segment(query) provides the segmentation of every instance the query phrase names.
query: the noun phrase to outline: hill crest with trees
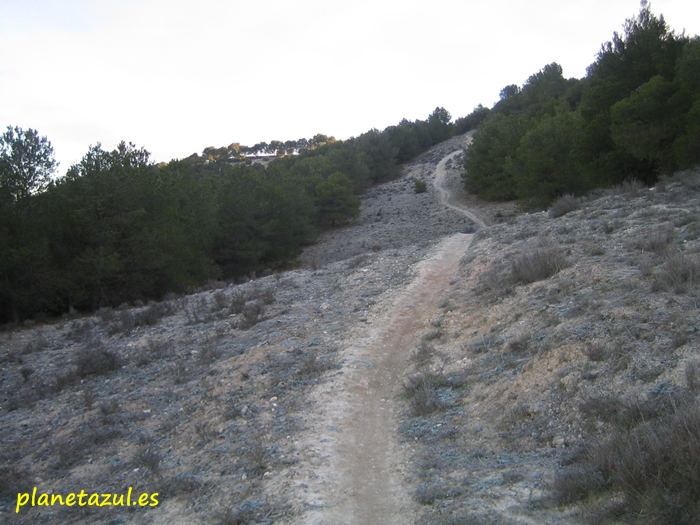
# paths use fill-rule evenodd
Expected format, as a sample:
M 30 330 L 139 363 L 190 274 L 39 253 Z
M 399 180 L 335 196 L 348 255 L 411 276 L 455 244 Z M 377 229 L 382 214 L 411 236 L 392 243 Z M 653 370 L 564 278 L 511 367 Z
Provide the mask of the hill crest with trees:
M 647 0 L 643 0 L 638 15 L 625 21 L 623 34 L 614 33 L 612 40 L 603 44 L 584 79 L 564 79 L 560 64 L 552 63 L 528 78 L 522 86 L 508 85 L 500 92 L 500 99 L 476 132 L 465 161 L 465 187 L 486 200 L 518 200 L 527 207 L 543 207 L 565 194 L 581 195 L 597 187 L 611 186 L 633 178 L 649 185 L 663 175 L 690 168 L 700 162 L 700 39 L 676 33 L 670 29 L 662 16 L 655 17 Z
M 650 185 L 660 176 L 700 163 L 700 38 L 676 34 L 642 1 L 639 13 L 624 24 L 624 32 L 603 45 L 584 79 L 564 79 L 561 66 L 551 62 L 521 85 L 505 86 L 492 110 L 479 105 L 471 114 L 453 121 L 449 112 L 438 106 L 425 120 L 403 121 L 382 131 L 375 129 L 344 141 L 320 134 L 308 139 L 208 148 L 187 158 L 156 165 L 145 149 L 123 141 L 113 152 L 96 145 L 61 178 L 51 179 L 56 167 L 51 143 L 34 130 L 9 127 L 0 138 L 0 323 L 17 322 L 40 315 L 57 315 L 73 309 L 87 311 L 128 302 L 158 300 L 170 293 L 182 293 L 215 279 L 235 279 L 252 272 L 278 269 L 292 264 L 304 245 L 312 243 L 320 230 L 349 222 L 359 213 L 359 195 L 373 185 L 398 177 L 403 163 L 452 136 L 477 129 L 466 155 L 464 180 L 467 190 L 486 200 L 519 200 L 525 207 L 538 208 L 565 194 L 579 194 L 634 178 Z M 259 155 L 276 156 L 266 167 L 250 162 Z
M 50 142 L 35 131 L 9 127 L 0 137 L 0 316 L 0 323 L 17 322 L 39 315 L 55 315 L 75 309 L 83 312 L 134 301 L 161 300 L 166 294 L 188 292 L 212 279 L 236 279 L 247 274 L 289 266 L 321 229 L 335 227 L 357 217 L 361 205 L 358 195 L 373 185 L 399 176 L 400 164 L 476 123 L 475 117 L 452 124 L 450 114 L 443 108 L 438 108 L 424 121 L 403 121 L 382 131 L 374 129 L 345 141 L 324 135 L 294 141 L 262 143 L 249 147 L 236 143 L 222 148 L 210 147 L 187 158 L 155 165 L 146 149 L 122 141 L 114 151 L 104 150 L 100 144 L 91 147 L 81 161 L 70 167 L 65 176 L 52 179 L 56 166 Z M 258 155 L 277 155 L 266 167 L 249 162 Z

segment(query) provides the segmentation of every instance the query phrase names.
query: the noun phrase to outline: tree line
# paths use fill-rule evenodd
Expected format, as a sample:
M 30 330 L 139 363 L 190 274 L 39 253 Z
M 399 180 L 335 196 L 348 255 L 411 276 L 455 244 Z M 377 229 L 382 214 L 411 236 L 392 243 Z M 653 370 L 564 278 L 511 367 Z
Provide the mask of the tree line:
M 361 209 L 358 195 L 374 184 L 397 177 L 401 164 L 454 134 L 477 124 L 484 112 L 483 108 L 453 124 L 445 108 L 438 108 L 425 120 L 403 121 L 382 131 L 374 129 L 345 141 L 319 134 L 308 140 L 262 143 L 248 148 L 237 143 L 166 163 L 154 164 L 147 150 L 125 142 L 109 152 L 99 144 L 93 147 L 61 177 L 54 177 L 57 168 L 51 143 L 34 130 L 8 127 L 0 139 L 0 323 L 17 322 L 40 314 L 57 315 L 72 309 L 85 312 L 126 302 L 157 300 L 169 292 L 182 293 L 214 279 L 234 279 L 252 272 L 279 268 L 290 264 L 322 229 L 335 227 L 356 217 Z M 266 167 L 250 162 L 250 155 L 276 155 Z
M 695 166 L 700 160 L 700 39 L 672 32 L 662 16 L 656 17 L 644 0 L 637 15 L 625 21 L 623 34 L 615 33 L 612 40 L 604 43 L 583 79 L 564 79 L 560 65 L 553 62 L 528 78 L 522 86 L 510 85 L 503 88 L 500 98 L 476 131 L 465 159 L 465 188 L 488 200 L 520 200 L 526 207 L 542 207 L 563 194 L 583 194 L 594 188 L 617 184 L 627 179 L 637 179 L 647 184 L 653 183 L 659 176 Z

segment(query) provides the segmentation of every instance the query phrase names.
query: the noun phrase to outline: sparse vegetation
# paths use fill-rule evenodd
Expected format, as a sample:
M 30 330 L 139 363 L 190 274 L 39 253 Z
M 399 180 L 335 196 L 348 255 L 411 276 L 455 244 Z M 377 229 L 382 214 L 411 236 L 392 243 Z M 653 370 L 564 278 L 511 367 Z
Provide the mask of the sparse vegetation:
M 694 358 L 686 362 L 685 369 L 685 376 L 687 388 L 692 392 L 696 394 L 700 393 L 700 359 Z
M 441 339 L 444 335 L 444 331 L 438 328 L 434 329 L 429 331 L 423 335 L 423 340 L 426 341 L 433 341 L 439 339 Z
M 550 245 L 545 241 L 540 241 L 537 246 L 526 249 L 513 258 L 511 262 L 512 268 L 512 275 L 516 282 L 527 284 L 546 279 L 556 274 L 567 265 L 567 261 L 562 250 L 559 247 Z
M 638 239 L 635 243 L 635 247 L 641 251 L 652 252 L 658 255 L 663 255 L 673 240 L 674 236 L 673 229 L 669 227 L 662 227 L 650 233 L 646 232 L 642 238 Z
M 435 353 L 435 347 L 431 345 L 424 341 L 422 341 L 417 347 L 412 354 L 412 360 L 414 360 L 418 366 L 424 366 L 430 362 L 433 357 Z
M 410 177 L 399 181 L 405 192 L 385 195 L 366 218 L 367 228 L 393 228 L 394 236 L 339 237 L 345 246 L 331 257 L 308 258 L 288 274 L 266 277 L 314 236 L 298 234 L 292 196 L 285 210 L 260 209 L 252 222 L 246 224 L 251 193 L 275 202 L 276 181 L 313 172 L 329 182 L 304 202 L 306 214 L 323 194 L 347 196 L 362 185 L 362 178 L 330 178 L 344 150 L 329 143 L 322 154 L 309 152 L 271 166 L 269 187 L 257 170 L 231 173 L 223 156 L 195 169 L 182 163 L 183 177 L 209 181 L 222 196 L 204 195 L 187 212 L 212 228 L 196 242 L 211 243 L 210 259 L 200 257 L 198 244 L 176 228 L 172 239 L 185 261 L 176 273 L 123 274 L 116 263 L 125 259 L 120 245 L 80 260 L 111 272 L 76 288 L 83 314 L 74 311 L 64 320 L 12 328 L 0 334 L 0 434 L 5 447 L 0 454 L 0 498 L 7 500 L 26 485 L 103 484 L 106 478 L 135 488 L 156 485 L 164 494 L 163 512 L 177 508 L 178 518 L 228 523 L 295 521 L 303 511 L 270 499 L 271 487 L 283 498 L 319 473 L 318 464 L 329 460 L 320 448 L 309 453 L 309 389 L 328 381 L 318 393 L 334 400 L 345 398 L 334 388 L 350 368 L 364 381 L 378 369 L 374 357 L 356 359 L 346 344 L 375 333 L 429 247 L 397 238 L 417 224 L 403 221 L 407 210 L 385 204 L 403 199 L 416 203 Z M 700 241 L 699 177 L 695 172 L 667 179 L 653 190 L 636 179 L 581 201 L 566 184 L 544 188 L 546 196 L 563 195 L 548 213 L 514 214 L 501 207 L 489 216 L 509 219 L 481 230 L 430 312 L 421 305 L 420 329 L 404 346 L 394 372 L 404 379 L 400 399 L 381 396 L 382 409 L 402 407 L 399 433 L 404 451 L 412 453 L 411 495 L 421 505 L 418 523 L 496 523 L 519 519 L 563 522 L 589 516 L 597 520 L 697 523 L 700 419 L 697 309 Z M 481 131 L 512 132 L 533 147 L 554 136 L 553 155 L 576 181 L 590 182 L 590 173 L 579 178 L 565 142 L 588 124 L 558 111 L 512 130 L 497 116 Z M 534 78 L 526 96 L 563 88 L 554 66 Z M 535 173 L 542 168 L 526 147 L 509 160 L 508 173 Z M 514 189 L 530 196 L 547 181 L 532 177 Z M 345 430 L 322 418 L 329 444 Z M 178 295 L 144 305 L 148 297 L 158 298 L 175 281 Z M 168 247 L 145 247 L 144 257 L 170 254 Z M 220 187 L 210 165 L 236 181 Z M 275 224 L 290 225 L 282 237 L 270 234 Z M 387 145 L 379 132 L 371 137 L 379 151 Z M 18 523 L 36 522 L 36 511 L 30 511 Z M 395 169 L 389 161 L 379 172 L 388 178 Z M 65 523 L 85 522 L 85 516 L 67 515 Z M 418 240 L 426 244 L 439 238 L 430 231 Z M 523 204 L 541 207 L 548 203 L 527 198 Z M 27 316 L 29 293 L 17 312 Z M 335 210 L 327 208 L 325 218 L 332 226 Z M 431 209 L 424 216 L 449 222 Z M 254 239 L 241 229 L 243 223 L 257 233 Z M 493 502 L 508 502 L 507 516 Z M 507 91 L 502 107 L 515 102 Z M 319 218 L 299 218 L 307 227 Z M 130 214 L 123 222 L 139 229 Z M 113 281 L 125 286 L 117 293 L 111 288 Z M 179 191 L 199 188 L 184 182 Z M 228 510 L 217 513 L 213 500 Z M 182 230 L 195 227 L 183 218 Z
M 549 211 L 549 216 L 553 218 L 557 218 L 565 215 L 570 212 L 577 210 L 581 207 L 581 199 L 569 194 L 567 194 L 554 201 Z
M 160 467 L 163 457 L 159 450 L 152 446 L 144 446 L 139 450 L 134 459 L 134 462 L 147 468 L 152 474 L 152 475 L 160 477 Z
M 700 258 L 697 254 L 687 255 L 680 251 L 674 250 L 667 254 L 664 258 L 664 263 L 660 268 L 656 276 L 656 283 L 659 288 L 672 290 L 676 293 L 683 293 L 697 286 L 700 282 Z
M 427 375 L 419 375 L 419 376 L 408 378 L 404 383 L 404 388 L 410 401 L 413 416 L 425 416 L 437 410 L 445 409 L 446 405 L 440 398 L 437 392 L 436 385 L 440 383 L 437 378 Z
M 628 516 L 645 515 L 650 521 L 668 523 L 696 523 L 699 514 L 700 488 L 700 474 L 696 467 L 700 459 L 700 408 L 696 402 L 673 405 L 670 411 L 657 414 L 655 418 L 640 419 L 638 424 L 622 427 L 605 440 L 585 454 L 580 466 L 561 474 L 554 485 L 559 503 L 568 503 L 585 499 L 596 493 L 619 490 L 625 497 L 624 514 Z M 655 412 L 655 407 L 644 411 L 648 414 Z
M 114 352 L 109 350 L 100 342 L 96 342 L 80 350 L 76 357 L 76 372 L 79 377 L 84 378 L 93 375 L 103 375 L 116 370 L 121 366 L 121 358 Z

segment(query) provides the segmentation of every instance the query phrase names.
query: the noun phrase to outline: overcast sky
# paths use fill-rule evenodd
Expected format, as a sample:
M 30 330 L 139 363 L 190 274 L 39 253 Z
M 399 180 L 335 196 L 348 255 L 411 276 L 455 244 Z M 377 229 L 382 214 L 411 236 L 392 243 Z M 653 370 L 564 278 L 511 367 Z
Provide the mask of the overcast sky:
M 506 84 L 520 84 L 548 63 L 561 63 L 566 77 L 582 78 L 602 44 L 639 10 L 639 0 L 394 0 L 0 0 L 0 131 L 10 125 L 36 129 L 53 143 L 62 174 L 97 142 L 112 150 L 121 139 L 149 149 L 155 162 L 182 158 L 207 147 L 306 138 L 321 132 L 342 139 L 398 123 L 402 118 L 425 119 L 437 105 L 445 107 L 455 118 L 468 114 L 478 103 L 491 107 Z M 694 35 L 700 33 L 700 2 L 696 0 L 653 0 L 652 12 L 663 15 L 672 29 Z

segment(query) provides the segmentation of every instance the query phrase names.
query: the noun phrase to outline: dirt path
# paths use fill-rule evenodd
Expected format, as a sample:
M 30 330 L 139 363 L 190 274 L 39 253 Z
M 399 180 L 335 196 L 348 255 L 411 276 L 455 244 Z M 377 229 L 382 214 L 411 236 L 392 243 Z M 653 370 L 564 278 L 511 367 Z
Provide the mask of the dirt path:
M 486 228 L 487 224 L 478 216 L 465 208 L 450 202 L 450 193 L 445 184 L 446 171 L 445 167 L 448 162 L 461 153 L 460 149 L 443 158 L 436 167 L 435 176 L 433 183 L 440 196 L 440 200 L 442 204 L 466 216 L 471 220 L 482 228 Z M 465 146 L 472 141 L 470 134 L 465 142 Z
M 363 327 L 345 344 L 343 370 L 313 395 L 316 409 L 309 440 L 299 445 L 307 451 L 309 466 L 305 482 L 297 484 L 303 488 L 304 523 L 311 525 L 361 525 L 377 523 L 403 525 L 414 522 L 418 510 L 404 481 L 409 471 L 410 444 L 399 444 L 397 430 L 399 419 L 395 400 L 401 392 L 404 374 L 417 332 L 428 326 L 429 316 L 435 309 L 434 303 L 456 273 L 460 260 L 471 242 L 473 235 L 455 234 L 443 239 L 431 256 L 418 264 L 417 278 L 401 292 L 390 298 L 384 310 L 368 320 L 371 324 L 368 330 Z M 469 212 L 449 203 L 449 192 L 443 188 L 446 162 L 456 155 L 459 150 L 442 159 L 435 172 L 435 186 L 440 192 L 443 203 L 463 213 L 483 227 L 483 221 Z

